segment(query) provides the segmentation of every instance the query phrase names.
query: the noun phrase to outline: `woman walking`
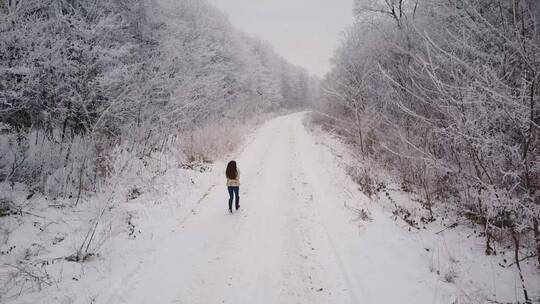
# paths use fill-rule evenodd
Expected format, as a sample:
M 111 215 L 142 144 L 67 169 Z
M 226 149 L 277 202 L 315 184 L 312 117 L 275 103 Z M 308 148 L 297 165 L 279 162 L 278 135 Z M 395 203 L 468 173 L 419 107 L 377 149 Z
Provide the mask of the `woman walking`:
M 229 212 L 232 213 L 232 209 L 233 193 L 236 198 L 235 206 L 237 211 L 240 207 L 239 202 L 239 196 L 240 176 L 240 172 L 237 166 L 235 161 L 230 161 L 227 166 L 226 171 L 227 182 L 226 184 L 228 189 L 229 195 Z

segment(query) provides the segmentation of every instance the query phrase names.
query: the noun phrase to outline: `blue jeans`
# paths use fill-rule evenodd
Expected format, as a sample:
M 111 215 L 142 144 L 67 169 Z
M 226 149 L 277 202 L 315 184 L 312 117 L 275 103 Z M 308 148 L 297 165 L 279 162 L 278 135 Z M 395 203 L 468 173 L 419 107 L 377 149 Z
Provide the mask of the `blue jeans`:
M 237 210 L 240 206 L 239 205 L 239 187 L 228 187 L 229 199 L 229 210 L 233 210 L 232 209 L 233 193 L 236 197 L 236 208 Z

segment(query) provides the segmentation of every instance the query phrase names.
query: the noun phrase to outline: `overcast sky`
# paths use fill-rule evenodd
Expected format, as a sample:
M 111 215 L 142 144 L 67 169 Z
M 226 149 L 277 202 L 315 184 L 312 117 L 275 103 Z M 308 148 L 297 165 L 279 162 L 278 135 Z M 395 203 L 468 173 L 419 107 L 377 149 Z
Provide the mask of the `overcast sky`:
M 341 31 L 348 25 L 352 23 L 352 6 L 353 0 L 208 0 L 229 15 L 230 20 L 236 27 L 271 43 L 276 51 L 294 64 L 302 66 L 314 74 L 322 76 L 330 69 L 330 59 L 339 41 Z

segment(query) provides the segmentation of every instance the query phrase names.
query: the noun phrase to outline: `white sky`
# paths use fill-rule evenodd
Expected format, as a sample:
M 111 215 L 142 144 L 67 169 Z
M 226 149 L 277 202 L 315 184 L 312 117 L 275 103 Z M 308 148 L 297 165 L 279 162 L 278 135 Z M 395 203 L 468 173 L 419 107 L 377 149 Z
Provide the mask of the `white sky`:
M 229 15 L 230 21 L 238 28 L 269 42 L 277 52 L 294 64 L 304 67 L 314 74 L 322 76 L 330 69 L 330 59 L 339 41 L 341 32 L 348 25 L 352 23 L 352 10 L 353 0 L 208 0 Z

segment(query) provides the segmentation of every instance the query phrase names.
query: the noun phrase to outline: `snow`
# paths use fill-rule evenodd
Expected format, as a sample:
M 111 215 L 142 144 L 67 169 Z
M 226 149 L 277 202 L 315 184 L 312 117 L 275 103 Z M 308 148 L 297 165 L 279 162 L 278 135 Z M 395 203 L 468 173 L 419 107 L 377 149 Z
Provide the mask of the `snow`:
M 232 215 L 228 213 L 227 194 L 223 173 L 227 159 L 213 165 L 209 173 L 172 168 L 151 182 L 143 179 L 125 181 L 120 184 L 119 197 L 124 197 L 133 184 L 139 183 L 143 194 L 133 199 L 122 202 L 110 215 L 108 238 L 99 249 L 100 256 L 82 264 L 64 261 L 57 262 L 57 272 L 64 273 L 63 279 L 41 291 L 8 298 L 6 303 L 202 303 L 476 303 L 488 301 L 515 302 L 522 298 L 515 269 L 497 266 L 502 257 L 487 257 L 483 255 L 481 239 L 464 237 L 471 232 L 469 227 L 460 227 L 435 234 L 445 228 L 435 222 L 426 229 L 409 231 L 408 226 L 393 217 L 390 204 L 385 198 L 370 198 L 364 195 L 346 173 L 346 165 L 352 161 L 345 146 L 317 130 L 310 132 L 304 125 L 305 113 L 295 113 L 270 120 L 251 134 L 237 153 L 228 157 L 237 161 L 242 173 L 240 196 L 241 209 Z M 524 265 L 529 290 L 533 298 L 540 296 L 540 276 L 533 266 Z M 392 190 L 393 199 L 404 204 L 411 199 L 407 194 Z M 452 270 L 454 282 L 446 282 L 443 277 Z M 367 216 L 360 217 L 358 210 L 363 210 Z

